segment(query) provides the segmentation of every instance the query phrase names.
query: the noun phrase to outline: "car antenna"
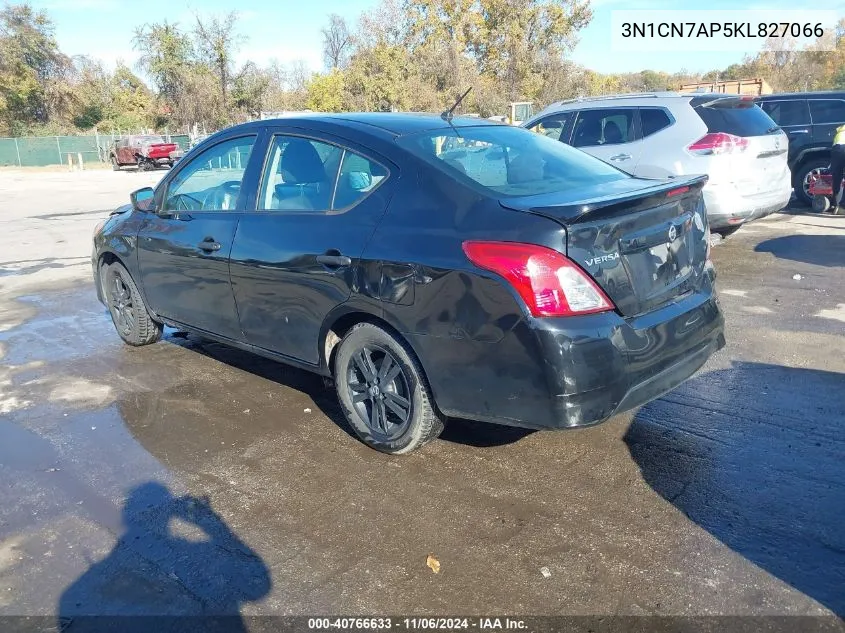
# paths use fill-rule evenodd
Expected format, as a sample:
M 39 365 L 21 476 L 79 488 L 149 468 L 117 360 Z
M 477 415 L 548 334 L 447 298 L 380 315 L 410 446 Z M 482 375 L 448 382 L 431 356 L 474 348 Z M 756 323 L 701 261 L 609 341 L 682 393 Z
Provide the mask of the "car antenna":
M 471 85 L 456 101 L 451 108 L 445 111 L 441 115 L 441 117 L 444 121 L 451 122 L 455 111 L 457 107 L 461 104 L 463 100 L 469 93 L 472 89 Z

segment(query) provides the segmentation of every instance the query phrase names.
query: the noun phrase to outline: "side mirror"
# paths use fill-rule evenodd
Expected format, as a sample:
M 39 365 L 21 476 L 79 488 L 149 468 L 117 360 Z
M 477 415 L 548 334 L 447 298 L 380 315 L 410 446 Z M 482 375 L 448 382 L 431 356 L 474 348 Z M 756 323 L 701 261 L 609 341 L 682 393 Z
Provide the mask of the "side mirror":
M 133 208 L 138 211 L 146 212 L 151 210 L 153 200 L 155 193 L 151 187 L 147 187 L 134 191 L 130 194 L 130 198 Z

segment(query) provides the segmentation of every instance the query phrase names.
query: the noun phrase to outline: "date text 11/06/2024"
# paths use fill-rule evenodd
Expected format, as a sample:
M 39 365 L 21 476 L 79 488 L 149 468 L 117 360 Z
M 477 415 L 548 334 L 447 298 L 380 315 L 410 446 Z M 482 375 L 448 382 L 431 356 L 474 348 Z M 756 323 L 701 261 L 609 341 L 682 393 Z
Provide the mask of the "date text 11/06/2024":
M 621 26 L 621 34 L 623 38 L 713 38 L 717 37 L 761 39 L 776 38 L 798 38 L 823 37 L 825 32 L 822 23 L 774 22 L 769 23 L 735 22 L 658 22 L 624 22 Z
M 325 618 L 309 618 L 308 623 L 308 629 L 318 631 L 338 630 L 373 631 L 396 629 L 413 630 L 441 630 L 446 631 L 469 630 L 491 631 L 504 630 L 527 631 L 528 627 L 527 622 L 516 618 L 494 617 L 454 618 L 431 617 L 391 618 L 374 617 L 368 618 L 357 617 L 353 618 Z

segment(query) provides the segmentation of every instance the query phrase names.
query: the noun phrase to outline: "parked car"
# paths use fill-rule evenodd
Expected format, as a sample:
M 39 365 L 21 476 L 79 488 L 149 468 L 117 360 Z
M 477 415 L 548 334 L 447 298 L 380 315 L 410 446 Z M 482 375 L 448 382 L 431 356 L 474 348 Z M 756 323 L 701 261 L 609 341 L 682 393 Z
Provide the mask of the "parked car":
M 92 261 L 97 295 L 108 307 L 119 336 L 134 347 L 158 341 L 165 324 L 333 378 L 348 423 L 365 443 L 387 453 L 407 453 L 437 436 L 449 416 L 534 428 L 564 428 L 594 424 L 659 396 L 691 376 L 724 343 L 723 320 L 715 291 L 702 191 L 706 176 L 653 180 L 638 179 L 570 147 L 516 127 L 475 119 L 405 114 L 373 113 L 306 116 L 248 123 L 223 130 L 190 151 L 154 189 L 141 189 L 94 232 Z
M 551 105 L 523 126 L 571 145 L 640 177 L 655 178 L 693 174 L 707 174 L 709 178 L 704 194 L 711 230 L 727 234 L 750 220 L 762 217 L 784 208 L 789 202 L 792 187 L 787 159 L 788 139 L 776 123 L 755 104 L 755 97 L 743 95 L 660 93 L 651 93 L 584 99 L 560 102 Z
M 773 94 L 760 97 L 759 102 L 763 110 L 787 133 L 790 140 L 788 161 L 793 177 L 793 184 L 797 200 L 807 205 L 812 204 L 812 197 L 809 191 L 811 175 L 818 174 L 819 170 L 829 166 L 832 141 L 836 128 L 845 124 L 845 92 L 808 92 L 810 93 Z
M 110 160 L 114 170 L 118 170 L 124 166 L 137 166 L 140 171 L 152 170 L 158 166 L 171 166 L 181 157 L 181 150 L 177 144 L 166 142 L 162 136 L 154 135 L 134 135 L 115 140 L 110 155 Z

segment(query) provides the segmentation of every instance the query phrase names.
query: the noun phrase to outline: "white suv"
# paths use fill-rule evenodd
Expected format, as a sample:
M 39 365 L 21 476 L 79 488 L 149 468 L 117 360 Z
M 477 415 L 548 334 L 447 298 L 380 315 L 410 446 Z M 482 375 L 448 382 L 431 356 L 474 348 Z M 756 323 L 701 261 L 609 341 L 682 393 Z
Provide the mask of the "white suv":
M 710 177 L 704 193 L 711 229 L 717 232 L 729 232 L 746 222 L 782 209 L 790 200 L 792 185 L 787 159 L 788 140 L 785 134 L 763 110 L 756 105 L 753 97 L 703 93 L 649 93 L 589 98 L 556 102 L 522 125 L 530 130 L 550 136 L 580 149 L 638 177 L 660 179 L 676 175 L 706 174 Z

